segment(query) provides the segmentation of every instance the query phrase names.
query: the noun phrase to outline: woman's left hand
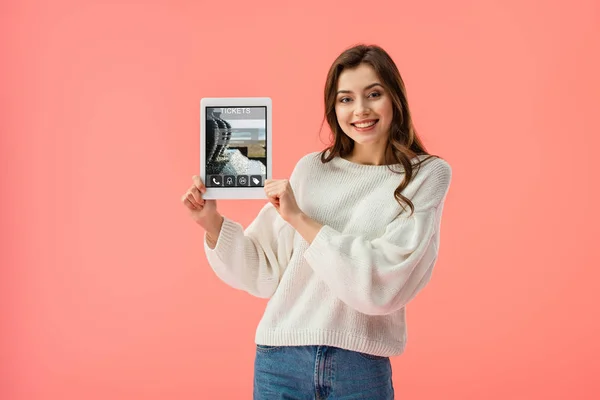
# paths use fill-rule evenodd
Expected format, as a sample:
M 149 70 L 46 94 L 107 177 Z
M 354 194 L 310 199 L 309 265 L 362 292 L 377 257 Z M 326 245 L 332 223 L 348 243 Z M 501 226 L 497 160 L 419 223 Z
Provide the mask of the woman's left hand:
M 302 212 L 297 204 L 294 193 L 288 179 L 280 180 L 266 179 L 264 190 L 269 200 L 277 210 L 281 216 L 286 222 L 290 223 L 302 215 Z

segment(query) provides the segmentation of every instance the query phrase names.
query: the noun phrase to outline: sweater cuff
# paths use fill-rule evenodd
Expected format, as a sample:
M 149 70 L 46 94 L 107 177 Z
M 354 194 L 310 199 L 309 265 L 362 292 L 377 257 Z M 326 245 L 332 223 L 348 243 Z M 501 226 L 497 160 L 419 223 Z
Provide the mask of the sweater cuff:
M 235 235 L 239 232 L 240 228 L 237 223 L 231 220 L 226 217 L 223 217 L 223 221 L 219 235 L 214 249 L 212 249 L 208 246 L 207 237 L 207 232 L 204 233 L 204 246 L 206 254 L 210 256 L 215 255 L 222 260 L 226 258 L 225 256 L 231 249 L 235 239 Z
M 319 269 L 321 265 L 327 265 L 327 249 L 330 244 L 330 238 L 340 234 L 335 230 L 327 225 L 323 225 L 307 249 L 304 253 L 304 258 L 314 270 Z

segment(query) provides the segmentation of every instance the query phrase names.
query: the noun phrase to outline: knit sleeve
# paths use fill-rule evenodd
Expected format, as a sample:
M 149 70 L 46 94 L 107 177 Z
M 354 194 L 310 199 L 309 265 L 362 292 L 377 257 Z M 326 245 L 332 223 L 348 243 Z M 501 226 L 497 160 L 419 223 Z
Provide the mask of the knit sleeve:
M 401 215 L 389 224 L 381 236 L 373 240 L 368 240 L 359 235 L 341 233 L 327 225 L 323 226 L 304 254 L 304 257 L 315 272 L 343 302 L 360 312 L 371 315 L 383 315 L 392 313 L 402 308 L 420 292 L 430 280 L 434 265 L 438 257 L 439 239 L 439 231 L 444 200 L 450 183 L 451 171 L 447 163 L 442 165 L 427 176 L 412 200 L 416 209 L 412 216 Z
M 244 230 L 240 224 L 225 217 L 222 226 L 215 248 L 211 249 L 207 244 L 205 233 L 204 242 L 204 248 L 209 264 L 217 276 L 224 282 L 234 288 L 243 290 L 257 297 L 264 298 L 270 298 L 276 290 L 282 274 L 290 260 L 292 251 L 293 231 L 281 217 L 271 203 L 267 203 L 260 211 L 254 221 Z
M 257 297 L 264 298 L 270 298 L 277 289 L 282 275 L 289 263 L 293 252 L 293 240 L 295 231 L 280 215 L 271 203 L 266 203 L 251 224 L 244 230 L 240 224 L 225 217 L 222 226 L 215 248 L 211 249 L 207 243 L 205 233 L 204 242 L 204 248 L 209 264 L 217 276 L 224 282 L 234 288 L 243 290 Z M 290 176 L 290 183 L 296 191 L 306 174 L 308 155 L 298 161 Z

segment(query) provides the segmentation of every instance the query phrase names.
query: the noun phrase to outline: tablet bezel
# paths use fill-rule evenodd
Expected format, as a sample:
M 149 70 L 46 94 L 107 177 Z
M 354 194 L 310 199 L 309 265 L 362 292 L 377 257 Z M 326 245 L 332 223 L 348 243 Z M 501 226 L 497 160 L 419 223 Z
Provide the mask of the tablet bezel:
M 200 102 L 200 175 L 202 182 L 205 182 L 207 170 L 206 165 L 206 151 L 205 147 L 206 139 L 206 108 L 211 107 L 266 107 L 266 132 L 265 136 L 266 144 L 266 179 L 271 179 L 272 175 L 272 100 L 268 97 L 240 97 L 216 98 L 202 98 Z M 221 188 L 207 187 L 203 199 L 266 199 L 267 197 L 264 191 L 264 181 L 263 186 L 255 187 L 225 187 Z

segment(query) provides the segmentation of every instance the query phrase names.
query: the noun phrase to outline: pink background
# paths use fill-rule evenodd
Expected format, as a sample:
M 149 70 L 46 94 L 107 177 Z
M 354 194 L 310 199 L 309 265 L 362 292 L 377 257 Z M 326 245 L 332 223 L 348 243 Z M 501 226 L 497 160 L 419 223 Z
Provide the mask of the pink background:
M 0 302 L 0 398 L 10 400 L 71 399 L 251 399 L 254 331 L 266 302 L 225 286 L 209 269 L 201 245 L 202 232 L 189 217 L 179 199 L 199 169 L 199 99 L 210 96 L 271 96 L 274 103 L 274 176 L 285 179 L 301 155 L 321 149 L 329 134 L 319 130 L 322 119 L 322 91 L 327 69 L 337 54 L 356 42 L 378 43 L 390 52 L 403 74 L 417 127 L 430 151 L 449 160 L 454 174 L 443 223 L 441 255 L 431 284 L 408 307 L 409 339 L 406 354 L 393 360 L 395 390 L 401 399 L 599 399 L 600 341 L 598 172 L 600 67 L 600 3 L 596 1 L 421 1 L 367 2 L 363 1 L 243 2 L 164 1 L 149 2 L 39 1 L 3 2 L 0 6 L 0 173 L 1 181 Z M 264 203 L 260 201 L 222 201 L 220 211 L 246 226 Z

